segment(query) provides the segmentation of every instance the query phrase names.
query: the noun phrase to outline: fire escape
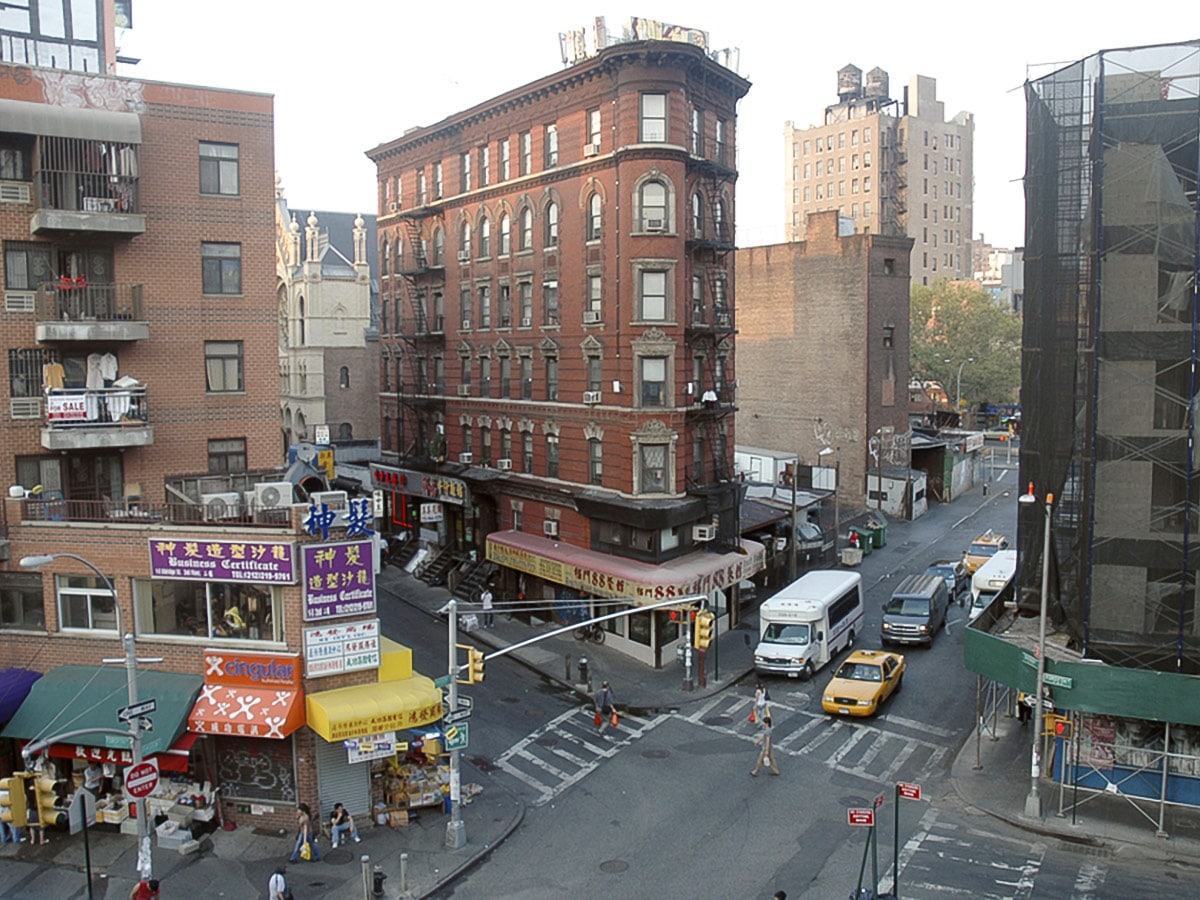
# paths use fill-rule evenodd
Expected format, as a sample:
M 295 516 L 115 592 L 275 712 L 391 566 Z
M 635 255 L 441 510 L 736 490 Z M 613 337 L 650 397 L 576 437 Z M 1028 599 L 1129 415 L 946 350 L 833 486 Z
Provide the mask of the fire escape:
M 880 116 L 880 211 L 881 233 L 885 235 L 907 235 L 907 196 L 906 159 L 903 148 L 898 141 L 897 119 L 891 119 L 890 127 L 882 127 L 885 119 Z
M 397 256 L 392 284 L 393 297 L 398 321 L 397 338 L 392 351 L 403 359 L 397 389 L 397 446 L 401 461 L 443 461 L 446 454 L 446 439 L 443 432 L 445 415 L 445 380 L 444 371 L 445 329 L 444 314 L 445 268 L 443 254 L 444 230 L 437 232 L 431 228 L 443 210 L 440 197 L 412 209 L 398 212 L 399 223 L 393 236 L 402 243 L 402 250 Z M 431 232 L 436 237 L 431 257 L 429 244 Z

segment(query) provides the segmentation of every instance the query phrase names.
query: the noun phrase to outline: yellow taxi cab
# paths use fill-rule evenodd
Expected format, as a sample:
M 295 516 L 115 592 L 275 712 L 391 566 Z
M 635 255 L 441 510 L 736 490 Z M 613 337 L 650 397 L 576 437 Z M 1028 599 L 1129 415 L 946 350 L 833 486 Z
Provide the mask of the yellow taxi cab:
M 967 567 L 968 574 L 973 575 L 977 569 L 998 552 L 1009 547 L 1009 538 L 1005 535 L 999 534 L 990 529 L 974 539 L 964 555 L 964 562 Z
M 859 650 L 851 653 L 841 665 L 824 690 L 822 698 L 822 709 L 832 715 L 867 716 L 875 714 L 882 703 L 890 696 L 901 689 L 905 666 L 905 659 L 901 654 L 880 650 Z

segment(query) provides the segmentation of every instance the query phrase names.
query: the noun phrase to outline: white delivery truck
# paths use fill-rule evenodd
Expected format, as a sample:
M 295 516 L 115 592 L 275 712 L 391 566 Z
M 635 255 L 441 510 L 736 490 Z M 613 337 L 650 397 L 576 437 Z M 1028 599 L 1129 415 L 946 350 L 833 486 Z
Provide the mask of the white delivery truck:
M 851 646 L 856 636 L 862 632 L 865 617 L 861 574 L 842 570 L 817 570 L 806 574 L 761 604 L 759 609 L 760 640 L 754 652 L 754 668 L 761 673 L 786 675 L 808 679 L 842 649 Z
M 974 621 L 1010 584 L 1014 578 L 1017 561 L 1017 550 L 1000 550 L 973 573 L 971 586 L 972 600 L 968 621 Z

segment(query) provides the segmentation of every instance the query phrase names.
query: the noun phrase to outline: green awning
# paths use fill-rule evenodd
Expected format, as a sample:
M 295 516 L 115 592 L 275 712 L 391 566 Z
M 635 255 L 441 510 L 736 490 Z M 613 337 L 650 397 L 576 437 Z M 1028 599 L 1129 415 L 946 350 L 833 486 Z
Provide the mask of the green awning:
M 128 705 L 127 675 L 124 666 L 61 666 L 51 670 L 33 684 L 28 696 L 3 730 L 4 737 L 28 740 L 42 739 L 68 732 L 97 727 L 125 729 L 128 725 L 118 719 L 118 712 Z M 144 756 L 166 751 L 186 728 L 187 719 L 202 686 L 202 676 L 140 669 L 138 673 L 138 702 L 154 699 L 158 708 L 147 716 L 153 723 L 153 730 L 142 733 L 142 751 Z M 69 738 L 66 742 L 85 746 L 129 749 L 130 739 L 117 735 L 94 733 Z

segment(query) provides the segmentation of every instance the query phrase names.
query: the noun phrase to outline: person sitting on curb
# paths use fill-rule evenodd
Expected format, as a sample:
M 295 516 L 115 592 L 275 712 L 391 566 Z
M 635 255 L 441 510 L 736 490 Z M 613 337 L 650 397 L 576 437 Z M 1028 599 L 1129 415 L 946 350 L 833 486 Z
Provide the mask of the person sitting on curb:
M 341 835 L 348 833 L 355 842 L 362 842 L 357 831 L 352 817 L 340 802 L 334 805 L 330 821 L 331 846 L 336 849 L 340 842 Z

